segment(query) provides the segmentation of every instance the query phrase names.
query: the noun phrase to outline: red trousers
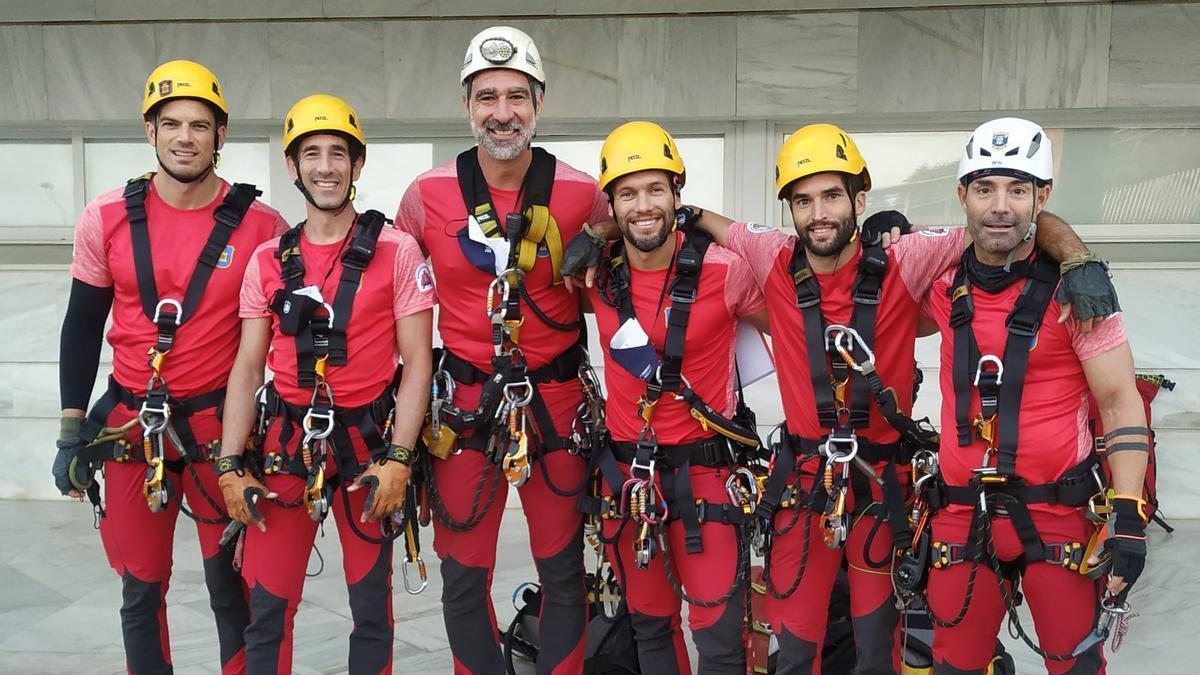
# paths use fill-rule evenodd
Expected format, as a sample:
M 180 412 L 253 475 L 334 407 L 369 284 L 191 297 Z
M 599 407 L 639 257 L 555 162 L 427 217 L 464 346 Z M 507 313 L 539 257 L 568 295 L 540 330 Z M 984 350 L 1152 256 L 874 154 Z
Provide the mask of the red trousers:
M 775 530 L 787 532 L 773 536 L 769 556 L 771 582 L 765 604 L 768 619 L 780 642 L 778 674 L 821 673 L 821 647 L 825 638 L 831 593 L 844 559 L 847 564 L 858 673 L 865 675 L 901 672 L 899 612 L 895 607 L 891 578 L 892 534 L 887 522 L 876 522 L 879 504 L 869 513 L 852 519 L 850 533 L 844 547 L 832 550 L 823 541 L 819 524 L 820 514 L 799 505 L 779 511 L 775 517 Z M 867 505 L 856 504 L 854 490 L 847 490 L 846 510 L 851 513 Z M 799 485 L 807 491 L 815 482 L 811 473 L 800 473 Z M 870 482 L 871 497 L 876 503 L 883 499 L 878 485 Z M 772 597 L 771 590 L 784 595 L 799 579 L 795 591 L 785 599 Z
M 1053 654 L 1070 654 L 1095 626 L 1101 589 L 1100 583 L 1059 565 L 1043 561 L 1029 561 L 1021 579 L 1021 588 L 1033 618 L 1036 639 L 1044 650 Z M 1005 608 L 997 579 L 987 565 L 980 563 L 965 618 L 953 628 L 940 628 L 935 623 L 933 653 L 938 673 L 984 673 L 991 660 L 997 635 L 1005 615 Z M 943 622 L 953 619 L 968 600 L 965 594 L 973 563 L 964 562 L 931 571 L 927 595 L 932 612 Z M 1087 542 L 1094 529 L 1080 508 L 1054 507 L 1053 513 L 1031 511 L 1036 528 L 1044 544 Z M 940 512 L 933 521 L 933 540 L 953 544 L 966 543 L 970 521 L 970 507 L 953 507 Z M 1022 547 L 1009 518 L 992 517 L 991 526 L 997 556 L 1000 561 L 1014 561 L 1022 555 Z M 1045 659 L 1045 665 L 1049 673 L 1103 673 L 1105 669 L 1102 645 L 1076 658 L 1063 661 Z M 1025 627 L 1032 637 L 1034 631 Z
M 657 551 L 646 570 L 636 567 L 633 545 L 640 524 L 634 521 L 605 520 L 604 538 L 617 541 L 607 546 L 607 555 L 618 575 L 632 619 L 642 673 L 690 673 L 690 665 L 681 625 L 681 599 L 668 578 L 663 551 Z M 676 517 L 668 520 L 666 541 L 673 579 L 692 598 L 706 604 L 724 597 L 731 589 L 737 576 L 739 563 L 738 529 L 715 521 L 700 524 L 702 552 L 686 553 L 684 522 Z M 746 670 L 746 654 L 744 638 L 745 584 L 744 579 L 729 599 L 711 607 L 692 604 L 689 608 L 689 624 L 698 653 L 698 672 L 740 674 Z M 724 487 L 730 474 L 729 468 L 689 467 L 690 481 L 695 498 L 714 504 L 730 503 Z M 622 475 L 629 476 L 630 466 L 621 463 Z M 661 474 L 655 481 L 661 496 Z M 605 494 L 611 494 L 610 485 L 604 483 Z
M 142 460 L 141 427 L 135 427 L 126 438 L 133 444 L 132 459 L 124 462 L 109 461 L 104 464 L 103 484 L 105 515 L 100 522 L 101 539 L 110 565 L 122 579 L 123 601 L 120 614 L 128 671 L 135 674 L 172 672 L 166 606 L 166 596 L 172 572 L 174 532 L 180 511 L 180 494 L 186 499 L 189 509 L 201 518 L 218 519 L 225 516 L 210 505 L 210 498 L 223 510 L 224 504 L 217 480 L 208 462 L 200 462 L 178 473 L 169 471 L 165 474 L 172 486 L 174 495 L 166 509 L 156 513 L 150 511 L 142 492 L 148 466 Z M 249 619 L 246 589 L 238 573 L 232 566 L 232 551 L 219 549 L 217 544 L 226 524 L 220 522 L 212 524 L 196 522 L 205 578 L 216 623 L 222 673 L 244 673 L 245 663 L 243 632 Z M 188 420 L 199 444 L 219 437 L 219 424 L 212 410 L 199 412 Z M 117 427 L 133 417 L 135 412 L 118 405 L 107 422 Z M 163 452 L 169 461 L 181 458 L 168 441 Z

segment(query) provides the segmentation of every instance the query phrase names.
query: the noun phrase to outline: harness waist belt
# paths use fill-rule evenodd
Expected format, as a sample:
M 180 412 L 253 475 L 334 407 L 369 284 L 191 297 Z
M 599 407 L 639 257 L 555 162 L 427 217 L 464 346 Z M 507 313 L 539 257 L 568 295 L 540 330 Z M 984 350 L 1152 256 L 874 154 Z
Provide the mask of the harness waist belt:
M 671 468 L 681 468 L 685 463 L 693 466 L 718 467 L 729 466 L 735 463 L 727 440 L 719 434 L 711 437 L 688 443 L 676 445 L 659 445 L 655 460 L 662 461 Z M 637 442 L 621 441 L 610 441 L 612 452 L 617 461 L 626 464 L 632 464 L 638 449 Z
M 1004 495 L 1025 504 L 1045 504 L 1082 507 L 1102 488 L 1095 482 L 1093 471 L 1099 460 L 1092 454 L 1088 459 L 1065 472 L 1056 482 L 1034 485 L 1029 485 L 1011 477 L 1007 483 L 988 483 L 983 486 L 986 495 Z M 977 505 L 979 497 L 979 488 L 974 479 L 969 486 L 949 486 L 939 477 L 937 482 L 929 489 L 928 498 L 930 506 L 935 509 L 948 505 Z
M 573 345 L 546 364 L 528 372 L 529 381 L 534 384 L 543 384 L 549 382 L 566 382 L 578 378 L 580 366 L 584 363 L 584 352 Z M 448 349 L 443 348 L 445 359 L 442 366 L 456 382 L 465 385 L 480 384 L 490 379 L 491 375 L 455 354 Z

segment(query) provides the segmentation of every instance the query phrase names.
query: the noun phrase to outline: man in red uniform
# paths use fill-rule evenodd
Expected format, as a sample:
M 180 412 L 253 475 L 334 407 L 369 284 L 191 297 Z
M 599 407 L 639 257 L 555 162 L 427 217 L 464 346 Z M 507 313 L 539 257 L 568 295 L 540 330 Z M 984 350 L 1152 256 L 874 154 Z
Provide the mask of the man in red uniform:
M 243 631 L 249 619 L 245 588 L 231 562 L 233 553 L 217 545 L 227 518 L 215 477 L 206 465 L 220 432 L 216 413 L 225 393 L 228 357 L 237 343 L 236 297 L 252 249 L 287 227 L 277 213 L 254 198 L 260 193 L 251 185 L 229 185 L 214 173 L 226 132 L 228 107 L 216 77 L 202 65 L 187 61 L 171 61 L 156 68 L 147 79 L 142 106 L 148 141 L 155 149 L 160 171 L 130 181 L 125 188 L 107 192 L 87 205 L 77 226 L 71 271 L 73 282 L 59 350 L 62 427 L 53 471 L 57 488 L 76 498 L 86 492 L 100 514 L 100 533 L 110 564 L 123 579 L 122 633 L 130 673 L 171 673 L 165 597 L 170 580 L 175 525 L 184 495 L 197 526 L 210 600 L 217 623 L 222 670 L 230 673 L 244 670 Z M 107 338 L 113 349 L 113 369 L 105 394 L 83 418 L 98 366 L 104 327 L 111 308 L 113 322 Z M 104 466 L 103 508 L 93 472 Z
M 529 527 L 531 547 L 543 592 L 538 673 L 581 671 L 585 620 L 581 524 L 575 501 L 585 479 L 586 463 L 569 437 L 583 395 L 578 374 L 585 359 L 579 301 L 561 282 L 562 243 L 579 232 L 583 223 L 607 218 L 607 206 L 593 179 L 530 145 L 540 113 L 545 83 L 541 57 L 528 34 L 503 25 L 482 31 L 469 44 L 461 75 L 464 107 L 479 145 L 417 178 L 406 191 L 396 217 L 397 227 L 417 238 L 441 281 L 439 331 L 445 347 L 439 360 L 429 437 L 432 471 L 425 485 L 434 517 L 435 547 L 442 562 L 444 618 L 457 672 L 492 673 L 503 671 L 490 592 L 499 526 L 509 485 L 518 486 Z
M 974 131 L 960 160 L 958 193 L 974 244 L 963 254 L 960 264 L 935 280 L 926 305 L 941 334 L 942 433 L 939 460 L 943 483 L 929 495 L 930 506 L 941 507 L 933 522 L 933 569 L 927 594 L 935 625 L 934 657 L 936 673 L 983 673 L 989 664 L 998 630 L 1020 579 L 1035 625 L 1046 667 L 1052 673 L 1103 673 L 1103 637 L 1093 638 L 1101 591 L 1098 577 L 1111 565 L 1105 607 L 1122 606 L 1124 594 L 1143 569 L 1146 556 L 1144 505 L 1140 497 L 1149 444 L 1144 409 L 1135 384 L 1132 355 L 1119 315 L 1085 336 L 1075 320 L 1057 324 L 1051 298 L 1059 282 L 1060 265 L 1026 235 L 1051 194 L 1052 162 L 1050 139 L 1034 122 L 1006 117 L 986 123 Z M 1100 488 L 1087 411 L 1089 391 L 1099 404 L 1116 497 L 1097 500 L 1112 510 L 1105 531 L 1089 519 L 1089 504 Z
M 611 248 L 602 264 L 600 283 L 588 293 L 605 351 L 606 419 L 612 442 L 599 456 L 606 499 L 601 502 L 607 553 L 623 586 L 634 629 L 642 673 L 691 673 L 680 624 L 680 597 L 690 601 L 689 620 L 703 673 L 745 673 L 744 622 L 749 551 L 742 537 L 745 513 L 753 508 L 754 474 L 738 468 L 747 454 L 708 420 L 730 426 L 724 431 L 758 445 L 754 429 L 737 429 L 730 421 L 736 410 L 734 348 L 739 316 L 766 330 L 765 303 L 745 263 L 700 231 L 676 232 L 677 212 L 686 170 L 674 141 L 664 129 L 650 122 L 630 122 L 611 132 L 602 149 L 600 186 L 608 195 L 623 239 Z M 693 417 L 693 411 L 704 411 L 704 423 Z
M 241 294 L 242 338 L 231 376 L 217 471 L 232 516 L 247 525 L 243 570 L 250 592 L 252 621 L 246 631 L 247 671 L 256 674 L 291 673 L 293 624 L 317 527 L 331 508 L 336 519 L 355 630 L 350 636 L 349 673 L 391 672 L 394 621 L 391 606 L 392 541 L 402 527 L 415 527 L 412 499 L 403 524 L 392 518 L 404 506 L 414 445 L 423 419 L 431 369 L 433 282 L 415 240 L 387 225 L 384 215 L 374 210 L 359 214 L 352 208 L 353 186 L 365 161 L 366 143 L 358 118 L 345 100 L 319 93 L 296 102 L 285 120 L 284 145 L 290 174 L 306 199 L 307 219 L 281 237 L 259 246 L 249 263 Z M 261 483 L 241 456 L 257 419 L 264 477 Z M 275 377 L 256 397 L 265 364 Z M 404 365 L 398 386 L 394 374 L 398 356 Z
M 831 588 L 846 557 L 859 674 L 900 672 L 899 625 L 891 576 L 895 552 L 912 545 L 905 502 L 908 470 L 905 464 L 924 439 L 905 416 L 911 410 L 914 337 L 920 302 L 935 277 L 957 259 L 965 243 L 962 230 L 934 230 L 903 238 L 886 251 L 859 243 L 857 217 L 863 212 L 871 185 L 866 163 L 849 135 L 833 125 L 821 124 L 801 128 L 783 144 L 777 162 L 777 194 L 789 204 L 798 235 L 751 223 L 730 223 L 707 213 L 701 222 L 721 244 L 744 258 L 766 296 L 787 429 L 760 503 L 760 514 L 775 519 L 765 571 L 768 620 L 780 638 L 779 673 L 819 672 Z M 1061 221 L 1044 217 L 1042 236 L 1064 254 L 1084 250 Z

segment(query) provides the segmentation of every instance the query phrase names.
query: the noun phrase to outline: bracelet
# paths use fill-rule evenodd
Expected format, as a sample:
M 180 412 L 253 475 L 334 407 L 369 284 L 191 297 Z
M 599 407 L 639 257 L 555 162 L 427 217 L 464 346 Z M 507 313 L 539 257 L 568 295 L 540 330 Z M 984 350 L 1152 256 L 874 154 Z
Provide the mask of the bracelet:
M 1085 264 L 1094 262 L 1102 264 L 1107 270 L 1107 265 L 1104 260 L 1094 253 L 1090 252 L 1063 260 L 1060 264 L 1060 275 L 1064 275 L 1074 269 L 1084 266 Z

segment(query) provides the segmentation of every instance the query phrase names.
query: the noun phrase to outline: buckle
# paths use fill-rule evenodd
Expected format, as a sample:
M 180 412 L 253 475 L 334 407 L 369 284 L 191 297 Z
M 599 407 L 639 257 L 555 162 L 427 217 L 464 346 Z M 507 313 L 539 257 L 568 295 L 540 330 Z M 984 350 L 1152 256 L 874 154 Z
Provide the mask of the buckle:
M 1040 317 L 1033 316 L 1033 312 L 1016 312 L 1008 317 L 1006 321 L 1006 327 L 1009 333 L 1024 337 L 1035 337 L 1041 324 Z M 1029 320 L 1024 319 L 1027 314 L 1031 317 Z
M 152 321 L 156 326 L 163 326 L 159 321 L 165 319 L 168 325 L 172 324 L 176 327 L 180 327 L 183 312 L 181 303 L 173 299 L 166 298 L 159 301 L 156 306 Z M 174 313 L 163 313 L 164 306 L 174 308 Z
M 671 286 L 668 296 L 671 301 L 676 303 L 687 304 L 694 303 L 697 297 L 698 287 L 693 277 L 678 276 Z M 685 285 L 684 281 L 689 288 L 689 292 L 681 291 L 680 287 Z

